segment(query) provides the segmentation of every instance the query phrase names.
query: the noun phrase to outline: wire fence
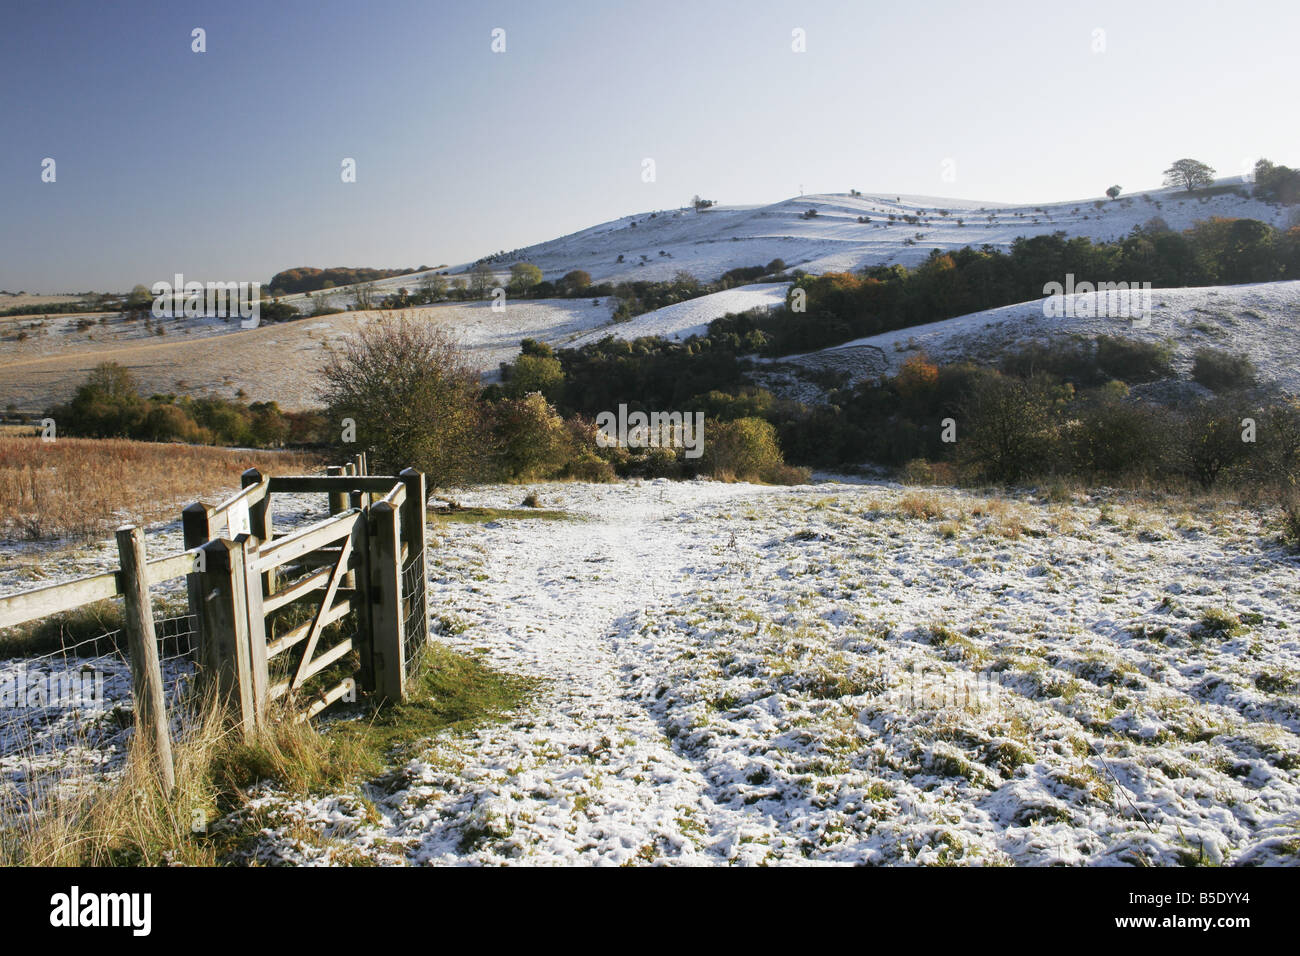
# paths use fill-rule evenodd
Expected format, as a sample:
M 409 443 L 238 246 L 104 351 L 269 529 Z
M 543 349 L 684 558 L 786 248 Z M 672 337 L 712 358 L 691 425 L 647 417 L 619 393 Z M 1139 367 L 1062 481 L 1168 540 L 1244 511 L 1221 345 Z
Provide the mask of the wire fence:
M 120 630 L 107 630 L 97 635 L 72 641 L 49 653 L 0 659 L 0 816 L 15 805 L 25 806 L 59 788 L 103 782 L 119 770 L 126 757 L 134 726 L 133 683 L 125 636 Z M 195 668 L 197 646 L 196 619 L 191 615 L 179 615 L 155 620 L 161 669 L 173 737 L 182 739 L 194 725 L 196 714 L 190 689 Z
M 427 583 L 423 556 L 417 554 L 411 556 L 402 571 L 402 594 L 408 610 L 404 617 L 403 628 L 403 642 L 407 676 L 413 676 L 420 663 L 423 649 L 428 639 L 428 623 L 426 615 L 419 611 L 426 606 L 425 598 Z

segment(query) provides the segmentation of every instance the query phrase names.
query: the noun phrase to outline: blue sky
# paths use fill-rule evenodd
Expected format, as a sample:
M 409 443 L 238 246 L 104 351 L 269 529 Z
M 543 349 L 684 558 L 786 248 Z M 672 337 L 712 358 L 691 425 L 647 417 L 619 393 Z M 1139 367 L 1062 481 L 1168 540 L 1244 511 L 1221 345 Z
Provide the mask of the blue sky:
M 1067 3 L 1045 2 L 652 2 L 191 2 L 121 3 L 7 0 L 0 24 L 0 288 L 33 291 L 117 290 L 182 273 L 200 280 L 261 280 L 296 265 L 401 267 L 458 262 L 544 240 L 632 212 L 677 207 L 698 193 L 725 203 L 770 203 L 807 191 L 914 193 L 986 200 L 1041 202 L 1096 196 L 1114 182 L 1130 191 L 1157 186 L 1169 161 L 1191 155 L 1230 175 L 1252 156 L 1300 166 L 1294 41 L 1300 34 L 1300 5 L 1292 2 Z M 340 182 L 343 158 L 357 160 L 357 182 Z M 193 28 L 206 30 L 207 53 L 191 52 Z M 57 182 L 41 182 L 43 158 L 56 159 Z M 794 28 L 806 31 L 806 53 L 790 49 Z M 506 30 L 506 52 L 490 51 L 496 27 Z M 641 162 L 656 163 L 656 182 L 642 182 Z M 942 180 L 944 159 L 954 160 L 955 181 Z M 1093 52 L 1097 29 L 1105 30 L 1105 52 Z

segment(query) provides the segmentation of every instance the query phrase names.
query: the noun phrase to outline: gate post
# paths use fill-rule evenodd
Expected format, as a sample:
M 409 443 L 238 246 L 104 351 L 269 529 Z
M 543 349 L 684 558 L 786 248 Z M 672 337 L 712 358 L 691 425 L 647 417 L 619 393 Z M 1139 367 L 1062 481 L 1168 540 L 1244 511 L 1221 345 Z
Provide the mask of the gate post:
M 375 692 L 379 698 L 399 702 L 405 697 L 405 660 L 403 634 L 402 583 L 400 556 L 399 514 L 387 501 L 380 501 L 368 510 L 374 534 L 371 544 L 371 574 L 370 613 Z
M 197 643 L 197 659 L 201 666 L 205 659 L 207 640 L 204 633 L 203 597 L 205 593 L 200 578 L 206 556 L 196 551 L 193 572 L 187 575 L 187 593 L 189 614 L 194 617 Z M 200 502 L 195 502 L 183 508 L 182 521 L 184 548 L 188 551 L 200 548 L 210 540 L 210 517 L 208 507 Z
M 420 574 L 421 586 L 412 598 L 409 614 L 422 624 L 422 644 L 428 643 L 428 602 L 427 587 L 428 577 L 427 554 L 427 495 L 425 474 L 408 467 L 398 474 L 406 485 L 406 498 L 403 507 L 404 528 L 403 535 L 408 545 L 408 561 L 418 561 L 416 573 Z
M 216 539 L 202 546 L 201 572 L 197 575 L 201 597 L 200 604 L 201 633 L 205 639 L 201 648 L 200 673 L 204 686 L 213 688 L 221 704 L 230 707 L 234 722 L 246 739 L 252 735 L 258 721 L 252 675 L 246 557 L 247 535 L 241 535 L 238 540 Z

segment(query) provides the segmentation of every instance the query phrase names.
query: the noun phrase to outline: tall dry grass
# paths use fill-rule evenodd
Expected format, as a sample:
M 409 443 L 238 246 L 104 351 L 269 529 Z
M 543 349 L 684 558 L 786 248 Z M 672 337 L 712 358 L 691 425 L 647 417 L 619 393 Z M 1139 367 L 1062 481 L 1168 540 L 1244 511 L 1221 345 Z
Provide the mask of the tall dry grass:
M 187 735 L 173 747 L 176 788 L 169 794 L 164 791 L 150 753 L 133 744 L 120 774 L 104 784 L 70 788 L 16 805 L 10 800 L 0 832 L 0 866 L 97 866 L 218 865 L 250 835 L 239 828 L 214 828 L 209 825 L 244 805 L 246 790 L 259 781 L 268 779 L 292 793 L 303 794 L 339 787 L 364 774 L 377 772 L 381 764 L 360 739 L 329 740 L 307 721 L 295 721 L 293 711 L 285 710 L 251 741 L 231 729 L 221 708 L 210 698 L 199 710 Z
M 80 538 L 104 535 L 125 522 L 143 523 L 177 515 L 179 507 L 202 496 L 239 488 L 240 473 L 255 466 L 267 474 L 307 473 L 316 470 L 322 461 L 310 454 L 255 451 L 110 439 L 58 438 L 48 443 L 37 437 L 0 437 L 0 537 L 27 540 L 67 537 Z

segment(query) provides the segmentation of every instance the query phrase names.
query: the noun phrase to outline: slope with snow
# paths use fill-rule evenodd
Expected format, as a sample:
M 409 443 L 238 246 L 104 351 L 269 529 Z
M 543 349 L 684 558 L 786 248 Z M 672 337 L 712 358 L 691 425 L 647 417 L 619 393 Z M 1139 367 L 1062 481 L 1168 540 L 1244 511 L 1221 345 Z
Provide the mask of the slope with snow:
M 1045 313 L 1045 300 L 1036 300 L 871 336 L 810 353 L 773 360 L 770 364 L 846 372 L 852 382 L 897 373 L 903 362 L 919 352 L 940 363 L 967 360 L 990 365 L 1024 345 L 1079 336 L 1113 335 L 1172 344 L 1174 370 L 1185 378 L 1189 374 L 1196 350 L 1208 348 L 1250 355 L 1262 381 L 1300 393 L 1300 280 L 1235 286 L 1151 290 L 1149 311 L 1138 317 L 1109 317 L 1099 314 L 1115 307 L 1104 293 L 1080 293 L 1065 297 L 1073 316 L 1051 317 Z M 1118 304 L 1121 310 L 1138 311 L 1138 296 L 1120 293 Z M 772 385 L 793 384 L 778 373 L 759 373 L 759 377 Z
M 1180 190 L 1160 189 L 1111 200 L 1096 198 L 1036 205 L 1021 205 L 925 196 L 822 194 L 797 197 L 768 205 L 717 206 L 703 211 L 673 209 L 630 215 L 495 257 L 490 262 L 504 285 L 512 263 L 529 262 L 540 267 L 546 280 L 554 280 L 573 270 L 587 270 L 595 281 L 668 280 L 681 269 L 709 282 L 731 268 L 765 265 L 778 257 L 789 267 L 816 273 L 851 270 L 878 264 L 918 265 L 935 248 L 946 250 L 986 244 L 1006 250 L 1016 237 L 1056 233 L 1115 241 L 1158 215 L 1177 231 L 1214 216 L 1254 218 L 1280 227 L 1288 221 L 1288 210 L 1232 191 L 1192 195 Z M 415 287 L 423 272 L 377 281 L 375 287 L 386 292 Z M 326 294 L 333 305 L 349 304 L 354 294 L 344 287 Z M 453 276 L 467 272 L 471 262 L 437 270 Z M 1226 178 L 1216 185 L 1249 191 L 1250 185 Z M 916 224 L 905 223 L 902 216 L 917 216 Z M 299 303 L 303 296 L 285 298 Z

